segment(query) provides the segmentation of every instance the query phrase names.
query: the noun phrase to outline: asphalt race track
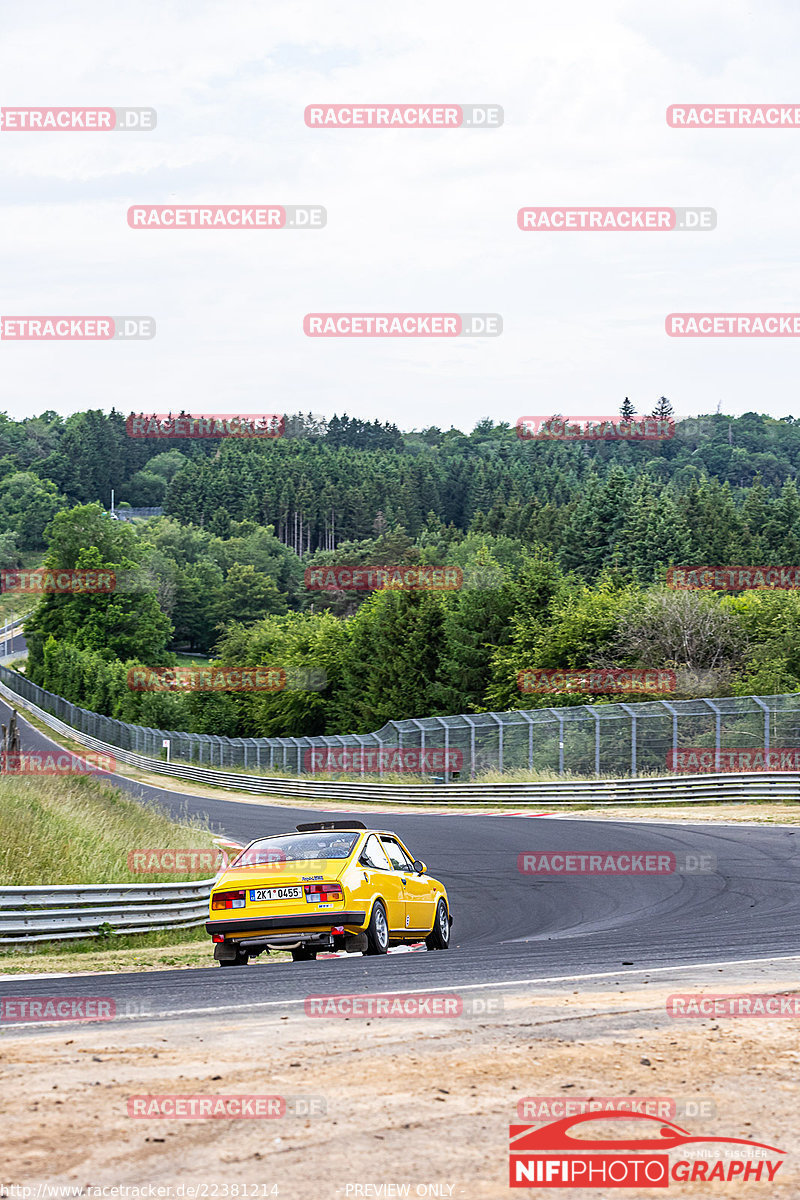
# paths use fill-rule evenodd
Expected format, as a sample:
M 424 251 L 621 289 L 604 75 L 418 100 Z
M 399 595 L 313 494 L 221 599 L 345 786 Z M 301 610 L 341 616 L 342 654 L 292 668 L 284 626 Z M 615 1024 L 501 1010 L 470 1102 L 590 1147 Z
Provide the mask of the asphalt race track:
M 132 1011 L 146 994 L 150 1015 L 213 1014 L 221 1010 L 300 1002 L 310 993 L 380 992 L 511 984 L 606 973 L 612 976 L 649 969 L 788 956 L 797 952 L 800 923 L 800 835 L 786 827 L 702 825 L 659 825 L 629 822 L 375 812 L 358 818 L 397 832 L 411 849 L 448 888 L 454 920 L 451 947 L 447 952 L 401 953 L 383 957 L 352 956 L 315 962 L 270 964 L 264 957 L 245 968 L 130 973 L 96 976 L 59 978 L 59 995 L 101 995 L 115 998 L 118 1010 Z M 621 851 L 692 853 L 717 856 L 712 873 L 657 876 L 534 878 L 517 870 L 519 852 L 564 852 Z M 318 810 L 207 799 L 146 786 L 119 776 L 109 777 L 134 796 L 157 799 L 175 814 L 206 814 L 215 830 L 243 843 L 261 835 L 292 830 L 299 821 L 321 817 Z M 21 978 L 0 983 L 1 995 L 52 995 L 52 979 Z M 20 717 L 23 750 L 52 749 L 52 743 Z M 8 707 L 0 703 L 0 721 L 8 720 Z

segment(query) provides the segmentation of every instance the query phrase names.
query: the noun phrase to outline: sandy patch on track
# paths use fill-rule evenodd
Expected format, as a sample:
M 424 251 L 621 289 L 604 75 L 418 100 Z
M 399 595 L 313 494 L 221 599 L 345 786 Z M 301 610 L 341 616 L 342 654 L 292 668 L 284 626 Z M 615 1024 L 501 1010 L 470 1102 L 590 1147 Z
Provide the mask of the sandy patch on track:
M 409 1184 L 408 1194 L 494 1200 L 515 1195 L 508 1188 L 508 1130 L 524 1097 L 650 1097 L 715 1105 L 715 1114 L 673 1119 L 694 1134 L 753 1138 L 788 1152 L 774 1183 L 670 1184 L 669 1196 L 756 1196 L 789 1200 L 800 1193 L 800 1124 L 797 1119 L 799 1048 L 796 1019 L 671 1019 L 666 1012 L 666 995 L 683 991 L 798 991 L 797 962 L 708 970 L 653 977 L 543 986 L 515 995 L 491 989 L 463 994 L 493 999 L 494 1014 L 440 1019 L 310 1019 L 296 1007 L 263 1015 L 218 1014 L 215 1018 L 85 1026 L 28 1033 L 5 1028 L 0 1043 L 5 1182 L 143 1186 L 170 1185 L 164 1197 L 190 1197 L 189 1185 L 200 1185 L 197 1198 L 235 1196 L 234 1185 L 249 1185 L 248 1196 L 268 1196 L 274 1183 L 282 1200 L 336 1200 L 404 1194 L 356 1187 Z M 271 1120 L 140 1120 L 127 1117 L 128 1097 L 144 1094 L 216 1095 L 253 1094 L 304 1098 L 327 1115 L 293 1115 Z M 322 989 L 325 977 L 308 970 L 309 989 Z M 638 1189 L 635 1198 L 665 1195 L 662 1189 Z M 579 1197 L 607 1197 L 609 1192 L 588 1188 Z M 526 1194 L 548 1197 L 552 1191 L 531 1188 Z
M 712 822 L 790 825 L 800 825 L 800 804 L 779 803 L 739 804 L 690 804 L 670 806 L 648 806 L 645 801 L 635 805 L 615 807 L 595 807 L 578 811 L 562 810 L 551 815 L 586 820 L 645 821 L 660 821 L 687 824 Z

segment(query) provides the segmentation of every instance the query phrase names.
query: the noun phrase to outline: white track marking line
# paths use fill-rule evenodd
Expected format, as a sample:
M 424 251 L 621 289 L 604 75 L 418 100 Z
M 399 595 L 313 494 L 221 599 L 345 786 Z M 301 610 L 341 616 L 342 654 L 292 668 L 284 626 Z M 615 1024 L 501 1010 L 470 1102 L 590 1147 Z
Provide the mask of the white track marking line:
M 765 958 L 726 960 L 704 963 L 693 963 L 685 965 L 590 973 L 584 974 L 521 979 L 478 984 L 448 985 L 427 988 L 397 989 L 390 991 L 356 993 L 362 995 L 395 996 L 508 988 L 536 984 L 569 982 L 637 975 L 651 975 L 670 972 L 784 962 L 800 962 L 800 954 Z M 228 1013 L 304 1004 L 307 997 L 302 998 L 164 1011 L 158 1013 L 121 1015 L 112 1020 L 140 1020 L 155 1021 L 178 1017 L 210 1015 L 216 1013 Z M 95 1025 L 108 1023 L 93 1021 L 50 1021 L 46 1022 L 13 1022 L 3 1026 L 6 1032 L 16 1028 L 63 1028 L 70 1024 Z M 328 993 L 338 995 L 347 993 Z

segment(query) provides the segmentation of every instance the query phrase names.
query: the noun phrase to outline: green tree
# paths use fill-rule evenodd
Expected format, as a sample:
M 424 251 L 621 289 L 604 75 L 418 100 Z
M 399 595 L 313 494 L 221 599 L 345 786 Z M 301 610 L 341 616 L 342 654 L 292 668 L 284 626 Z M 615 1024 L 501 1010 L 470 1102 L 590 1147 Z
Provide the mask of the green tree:
M 444 641 L 444 614 L 441 594 L 428 591 L 402 591 L 389 588 L 375 593 L 347 623 L 348 651 L 343 662 L 341 691 L 336 710 L 339 728 L 360 732 L 370 731 L 390 720 L 425 715 L 435 710 L 439 667 Z
M 235 620 L 245 623 L 256 621 L 267 615 L 285 613 L 287 607 L 285 598 L 281 595 L 273 579 L 256 571 L 252 565 L 237 564 L 231 565 L 220 591 L 216 609 L 216 625 Z
M 0 527 L 13 531 L 20 549 L 37 550 L 45 546 L 44 530 L 56 513 L 68 507 L 66 498 L 58 493 L 55 484 L 48 480 L 43 480 L 31 472 L 15 472 L 0 481 Z
M 492 657 L 498 647 L 506 643 L 510 635 L 510 620 L 517 602 L 516 588 L 486 547 L 482 547 L 464 573 L 464 588 L 444 598 L 444 638 L 438 675 L 439 681 L 433 691 L 439 711 L 446 713 L 480 709 L 490 680 Z
M 87 505 L 57 514 L 48 528 L 49 545 L 43 564 L 49 569 L 104 572 L 114 577 L 114 590 L 45 594 L 26 623 L 26 638 L 29 648 L 28 673 L 46 688 L 50 685 L 41 675 L 44 645 L 50 636 L 84 650 L 96 651 L 107 661 L 133 659 L 151 665 L 160 665 L 164 660 L 165 648 L 172 631 L 171 622 L 159 608 L 154 594 L 148 588 L 141 568 L 143 552 L 135 533 L 129 526 L 111 521 L 99 505 Z

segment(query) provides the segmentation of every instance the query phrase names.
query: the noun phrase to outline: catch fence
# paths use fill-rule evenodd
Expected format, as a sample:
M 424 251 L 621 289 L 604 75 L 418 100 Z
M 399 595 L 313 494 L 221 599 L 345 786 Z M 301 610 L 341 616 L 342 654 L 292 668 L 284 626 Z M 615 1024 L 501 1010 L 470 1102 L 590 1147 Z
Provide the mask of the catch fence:
M 674 763 L 674 756 L 687 747 L 701 747 L 715 755 L 711 770 L 742 770 L 724 761 L 726 750 L 755 751 L 800 746 L 800 694 L 582 705 L 390 721 L 374 733 L 308 737 L 241 738 L 151 728 L 123 722 L 89 711 L 37 686 L 16 671 L 0 665 L 0 680 L 12 691 L 84 734 L 120 749 L 148 756 L 210 767 L 313 776 L 322 772 L 365 775 L 393 774 L 401 750 L 404 774 L 410 774 L 409 763 L 419 751 L 419 774 L 438 777 L 444 783 L 469 781 L 487 773 L 544 772 L 586 777 L 613 776 L 619 778 L 666 773 Z

